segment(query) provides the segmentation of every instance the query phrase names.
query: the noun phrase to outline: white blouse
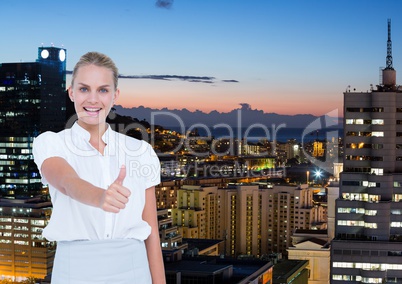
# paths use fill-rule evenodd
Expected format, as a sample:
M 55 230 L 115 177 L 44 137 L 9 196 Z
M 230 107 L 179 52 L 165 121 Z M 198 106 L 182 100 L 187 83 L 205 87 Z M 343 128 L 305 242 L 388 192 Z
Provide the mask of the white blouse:
M 81 203 L 67 196 L 49 184 L 49 191 L 53 207 L 51 218 L 43 233 L 45 238 L 51 241 L 91 240 L 110 239 L 123 239 L 132 238 L 144 240 L 149 236 L 151 229 L 148 223 L 142 219 L 142 214 L 145 203 L 145 190 L 160 183 L 160 165 L 159 160 L 151 146 L 146 142 L 129 137 L 112 130 L 110 125 L 102 137 L 106 145 L 103 156 L 89 142 L 90 134 L 76 123 L 70 128 L 57 133 L 47 131 L 34 138 L 33 147 L 34 160 L 40 170 L 46 158 L 55 157 L 62 157 L 71 165 L 81 178 L 96 186 L 106 189 L 115 181 L 122 165 L 126 166 L 127 172 L 123 185 L 131 190 L 131 194 L 125 208 L 118 213 L 105 212 L 101 209 Z M 42 184 L 48 184 L 47 180 L 42 175 Z

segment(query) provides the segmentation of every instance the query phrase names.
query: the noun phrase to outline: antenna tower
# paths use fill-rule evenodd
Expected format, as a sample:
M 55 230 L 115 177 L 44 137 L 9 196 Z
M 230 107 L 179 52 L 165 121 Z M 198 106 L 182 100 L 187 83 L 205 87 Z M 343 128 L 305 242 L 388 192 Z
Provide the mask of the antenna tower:
M 393 66 L 392 51 L 391 31 L 391 19 L 388 19 L 388 32 L 387 49 L 386 66 L 386 68 L 384 69 L 393 70 Z

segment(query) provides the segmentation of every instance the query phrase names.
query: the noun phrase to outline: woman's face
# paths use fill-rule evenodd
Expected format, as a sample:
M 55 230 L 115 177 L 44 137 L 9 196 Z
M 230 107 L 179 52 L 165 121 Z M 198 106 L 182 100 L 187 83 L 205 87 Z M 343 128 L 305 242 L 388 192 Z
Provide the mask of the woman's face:
M 119 90 L 115 88 L 112 71 L 108 68 L 96 66 L 91 64 L 80 67 L 76 72 L 73 85 L 69 87 L 68 91 L 70 99 L 74 102 L 75 110 L 78 116 L 78 123 L 83 127 L 90 127 L 96 125 L 105 124 L 107 116 L 119 95 Z

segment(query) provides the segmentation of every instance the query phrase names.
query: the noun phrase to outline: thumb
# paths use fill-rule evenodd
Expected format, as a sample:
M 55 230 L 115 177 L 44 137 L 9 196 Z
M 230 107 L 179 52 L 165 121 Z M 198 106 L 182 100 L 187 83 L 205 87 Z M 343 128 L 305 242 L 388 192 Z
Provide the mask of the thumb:
M 126 176 L 126 169 L 125 165 L 122 165 L 120 169 L 119 175 L 118 176 L 116 180 L 115 179 L 115 183 L 120 184 L 118 185 L 122 185 L 124 180 Z

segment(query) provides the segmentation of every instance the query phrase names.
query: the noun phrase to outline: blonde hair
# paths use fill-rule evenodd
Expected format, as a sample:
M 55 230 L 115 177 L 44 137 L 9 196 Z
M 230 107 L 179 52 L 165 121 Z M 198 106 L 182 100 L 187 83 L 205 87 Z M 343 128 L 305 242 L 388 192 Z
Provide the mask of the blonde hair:
M 112 71 L 114 84 L 116 90 L 118 83 L 118 69 L 112 59 L 106 55 L 98 52 L 89 52 L 83 55 L 82 55 L 80 59 L 76 64 L 73 70 L 72 77 L 71 85 L 73 85 L 77 73 L 80 67 L 86 66 L 92 64 L 99 67 L 104 67 Z

